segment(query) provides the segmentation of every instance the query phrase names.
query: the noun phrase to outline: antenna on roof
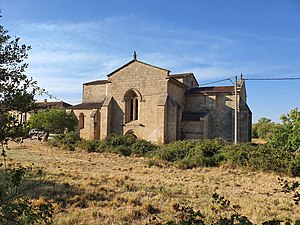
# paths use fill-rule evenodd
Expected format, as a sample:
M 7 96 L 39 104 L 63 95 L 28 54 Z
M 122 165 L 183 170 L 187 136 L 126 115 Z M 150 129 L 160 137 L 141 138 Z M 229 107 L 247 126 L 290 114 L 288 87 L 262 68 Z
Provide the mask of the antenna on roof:
M 137 59 L 137 55 L 135 50 L 134 53 L 133 57 L 136 62 Z

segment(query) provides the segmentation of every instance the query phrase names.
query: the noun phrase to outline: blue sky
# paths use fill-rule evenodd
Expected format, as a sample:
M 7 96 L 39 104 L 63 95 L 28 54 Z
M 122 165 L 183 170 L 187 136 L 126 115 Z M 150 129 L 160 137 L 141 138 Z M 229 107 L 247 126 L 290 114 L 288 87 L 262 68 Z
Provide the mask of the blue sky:
M 159 0 L 106 0 L 0 0 L 0 6 L 2 13 L 1 23 L 8 30 L 10 35 L 21 37 L 21 42 L 33 46 L 28 58 L 29 68 L 27 74 L 37 80 L 39 85 L 61 100 L 74 104 L 81 101 L 82 83 L 100 79 L 106 79 L 106 75 L 131 60 L 133 51 L 137 51 L 138 59 L 147 63 L 171 70 L 172 73 L 193 72 L 201 84 L 227 78 L 233 78 L 243 72 L 244 78 L 267 78 L 300 77 L 300 0 L 294 0 L 183 0 Z M 280 115 L 288 113 L 292 108 L 300 107 L 300 79 L 291 81 L 246 81 L 248 98 L 248 103 L 253 113 L 254 123 L 261 117 L 267 117 L 278 123 Z M 232 85 L 228 81 L 215 85 Z

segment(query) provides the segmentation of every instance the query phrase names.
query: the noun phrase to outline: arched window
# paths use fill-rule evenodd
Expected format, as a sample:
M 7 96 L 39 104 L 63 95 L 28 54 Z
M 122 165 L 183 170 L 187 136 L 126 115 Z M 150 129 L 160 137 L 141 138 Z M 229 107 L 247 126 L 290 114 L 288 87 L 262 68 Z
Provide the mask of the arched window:
M 82 113 L 80 113 L 79 118 L 79 129 L 83 129 L 84 127 L 84 114 Z
M 139 118 L 139 102 L 138 95 L 132 90 L 128 90 L 130 91 L 127 91 L 124 97 L 125 103 L 125 121 L 126 123 L 140 119 Z

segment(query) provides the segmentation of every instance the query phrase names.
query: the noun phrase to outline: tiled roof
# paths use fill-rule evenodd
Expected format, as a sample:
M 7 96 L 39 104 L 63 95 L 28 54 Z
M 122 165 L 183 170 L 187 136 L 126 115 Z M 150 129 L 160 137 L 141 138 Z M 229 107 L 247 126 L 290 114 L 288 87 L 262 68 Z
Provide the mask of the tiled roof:
M 72 105 L 62 101 L 58 101 L 60 102 L 36 102 L 37 106 L 37 108 L 43 109 L 54 108 L 66 108 L 72 106 Z
M 82 84 L 85 85 L 90 85 L 105 84 L 110 82 L 107 80 L 95 80 L 97 81 L 93 81 Z
M 100 109 L 102 105 L 103 102 L 90 102 L 86 103 L 82 103 L 74 106 L 68 107 L 68 109 Z
M 201 119 L 199 118 L 204 118 L 208 113 L 208 112 L 192 113 L 194 112 L 183 112 L 182 117 L 182 121 L 198 121 Z
M 201 94 L 218 93 L 229 93 L 233 94 L 234 92 L 234 86 L 214 86 L 210 87 L 201 87 L 193 88 L 186 92 L 187 95 L 192 94 Z

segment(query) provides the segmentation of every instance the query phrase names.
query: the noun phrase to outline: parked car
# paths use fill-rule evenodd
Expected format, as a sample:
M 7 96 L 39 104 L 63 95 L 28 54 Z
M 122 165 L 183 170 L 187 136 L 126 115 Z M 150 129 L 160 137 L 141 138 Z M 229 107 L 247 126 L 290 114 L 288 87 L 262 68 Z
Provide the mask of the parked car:
M 32 139 L 42 140 L 42 138 L 45 134 L 45 132 L 37 129 L 31 129 L 29 132 L 29 137 Z

